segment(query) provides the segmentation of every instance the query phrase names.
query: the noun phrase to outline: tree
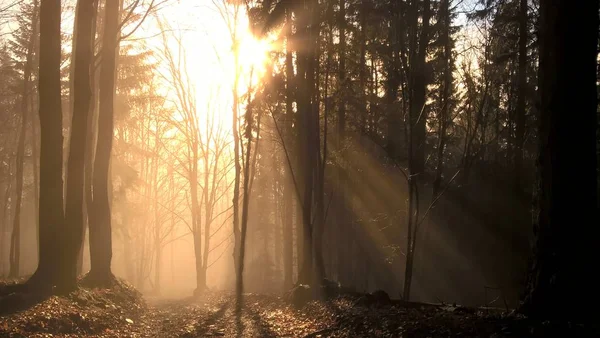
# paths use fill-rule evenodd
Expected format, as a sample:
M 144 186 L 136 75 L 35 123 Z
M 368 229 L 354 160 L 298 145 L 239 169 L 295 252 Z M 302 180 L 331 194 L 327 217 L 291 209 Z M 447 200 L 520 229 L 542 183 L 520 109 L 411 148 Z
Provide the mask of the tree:
M 10 256 L 10 269 L 9 276 L 15 278 L 19 276 L 20 254 L 20 243 L 21 239 L 20 235 L 21 227 L 20 221 L 23 192 L 25 142 L 28 123 L 29 111 L 29 106 L 31 91 L 30 81 L 31 81 L 35 43 L 37 36 L 38 6 L 38 2 L 34 1 L 31 15 L 30 28 L 31 30 L 29 38 L 26 44 L 26 56 L 23 74 L 23 85 L 21 95 L 21 103 L 20 107 L 21 113 L 21 125 L 17 147 L 16 166 L 16 193 L 15 210 L 13 216 L 13 228 L 11 237 Z M 26 27 L 22 27 L 24 31 Z
M 286 166 L 284 170 L 284 222 L 283 227 L 284 275 L 284 288 L 288 289 L 292 287 L 293 283 L 293 212 L 294 180 L 291 166 Z M 285 106 L 285 117 L 286 137 L 282 142 L 290 143 L 293 121 L 294 84 L 293 80 L 294 76 L 293 62 L 292 39 L 293 26 L 291 9 L 287 8 L 285 16 L 286 23 L 285 72 L 285 95 L 286 99 Z
M 95 1 L 79 0 L 77 5 L 76 34 L 74 62 L 73 85 L 74 85 L 73 108 L 67 170 L 65 213 L 65 229 L 61 234 L 63 246 L 61 264 L 61 279 L 59 285 L 62 290 L 69 290 L 76 286 L 77 259 L 81 244 L 83 233 L 83 204 L 84 170 L 88 120 L 92 100 L 91 81 L 91 74 L 93 62 L 94 20 L 96 16 L 96 10 Z
M 596 282 L 589 274 L 590 267 L 594 266 L 598 241 L 596 228 L 598 223 L 596 146 L 597 106 L 596 78 L 598 31 L 598 1 L 576 2 L 562 0 L 558 1 L 540 1 L 540 57 L 539 80 L 540 111 L 537 201 L 534 254 L 524 303 L 521 310 L 535 317 L 550 319 L 594 321 L 598 312 L 597 307 L 590 311 L 587 304 L 596 304 L 599 295 L 594 290 Z
M 60 2 L 45 0 L 41 0 L 39 9 L 40 23 L 39 80 L 38 78 L 40 130 L 41 131 L 40 166 L 39 237 L 39 255 L 38 266 L 33 276 L 28 280 L 28 284 L 48 290 L 58 281 L 59 272 L 58 268 L 59 255 L 57 239 L 64 223 L 63 204 L 62 151 L 63 140 L 62 131 L 61 94 L 60 75 L 61 53 L 61 34 L 60 30 L 61 14 Z
M 417 28 L 417 22 L 419 15 L 419 10 L 421 1 L 413 0 L 411 7 L 411 35 L 410 52 L 411 54 L 409 82 L 410 98 L 409 102 L 410 108 L 410 132 L 411 152 L 409 156 L 412 168 L 410 175 L 415 175 L 416 179 L 422 181 L 425 171 L 425 158 L 427 109 L 426 106 L 426 89 L 428 82 L 426 72 L 426 61 L 430 35 L 429 23 L 431 15 L 430 0 L 422 0 L 423 7 L 421 17 L 422 22 L 420 31 Z
M 109 196 L 110 162 L 113 140 L 115 99 L 116 93 L 116 79 L 117 57 L 119 53 L 119 17 L 120 1 L 107 1 L 105 8 L 104 32 L 102 45 L 99 86 L 98 136 L 95 153 L 93 175 L 93 197 L 92 206 L 88 208 L 89 218 L 91 271 L 89 275 L 90 279 L 94 284 L 102 286 L 110 286 L 113 278 L 111 270 L 112 250 L 112 237 L 111 212 Z
M 438 21 L 441 25 L 440 30 L 440 56 L 442 65 L 441 86 L 439 98 L 439 113 L 437 117 L 438 126 L 437 161 L 435 172 L 435 177 L 432 186 L 434 198 L 440 193 L 444 168 L 444 158 L 447 141 L 447 133 L 451 121 L 450 117 L 453 110 L 452 96 L 454 91 L 453 83 L 454 59 L 452 55 L 453 44 L 453 40 L 451 36 L 451 11 L 450 0 L 442 0 L 438 12 Z
M 241 144 L 239 127 L 240 115 L 239 117 L 240 104 L 239 85 L 241 73 L 239 49 L 240 42 L 238 35 L 239 19 L 241 7 L 241 3 L 235 0 L 231 5 L 229 0 L 224 0 L 219 3 L 215 0 L 213 0 L 213 4 L 218 8 L 221 18 L 226 22 L 231 40 L 234 63 L 234 78 L 232 90 L 232 130 L 234 146 L 234 168 L 235 172 L 233 188 L 233 197 L 232 201 L 233 211 L 233 218 L 232 216 L 234 239 L 235 243 L 233 253 L 234 262 L 237 280 L 241 280 L 242 276 L 237 274 L 240 271 L 239 266 L 243 263 L 239 262 L 241 243 L 240 214 L 239 208 L 240 206 L 240 188 L 242 171 L 241 164 Z
M 522 190 L 523 162 L 523 157 L 525 138 L 526 108 L 527 84 L 527 66 L 528 18 L 528 0 L 519 0 L 519 7 L 518 24 L 519 28 L 518 55 L 518 88 L 516 108 L 515 148 L 514 171 L 514 179 L 515 190 L 518 194 Z

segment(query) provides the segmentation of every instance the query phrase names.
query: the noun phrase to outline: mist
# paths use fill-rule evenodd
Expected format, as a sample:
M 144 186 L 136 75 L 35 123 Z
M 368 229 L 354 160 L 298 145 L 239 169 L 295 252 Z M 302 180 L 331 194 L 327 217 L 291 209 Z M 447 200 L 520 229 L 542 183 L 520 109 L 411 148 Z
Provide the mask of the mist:
M 443 324 L 417 319 L 418 325 L 447 325 L 445 314 L 459 308 L 492 316 L 501 312 L 541 318 L 588 319 L 586 311 L 571 313 L 565 309 L 580 304 L 566 296 L 584 279 L 596 237 L 583 225 L 577 238 L 567 225 L 596 224 L 598 204 L 597 36 L 581 34 L 588 44 L 548 38 L 558 24 L 597 33 L 597 18 L 575 19 L 574 12 L 559 18 L 551 15 L 559 7 L 536 0 L 455 1 L 449 0 L 392 1 L 314 0 L 301 2 L 212 0 L 203 2 L 164 0 L 82 1 L 0 1 L 0 305 L 11 303 L 16 295 L 35 295 L 0 313 L 23 317 L 54 296 L 70 311 L 77 306 L 89 310 L 101 303 L 124 314 L 94 312 L 101 318 L 123 322 L 144 335 L 168 335 L 171 323 L 180 323 L 191 336 L 233 333 L 216 327 L 236 325 L 237 335 L 280 336 L 342 335 L 362 331 L 348 322 L 375 305 L 392 326 L 364 327 L 367 332 L 396 335 L 415 333 L 396 321 L 416 307 L 433 313 Z M 310 324 L 276 325 L 281 318 L 305 319 Z M 70 319 L 73 333 L 97 334 Z M 566 49 L 579 51 L 582 58 L 567 63 Z M 584 110 L 577 124 L 563 116 Z M 568 93 L 582 108 L 576 107 L 560 93 Z M 491 321 L 490 333 L 500 322 Z

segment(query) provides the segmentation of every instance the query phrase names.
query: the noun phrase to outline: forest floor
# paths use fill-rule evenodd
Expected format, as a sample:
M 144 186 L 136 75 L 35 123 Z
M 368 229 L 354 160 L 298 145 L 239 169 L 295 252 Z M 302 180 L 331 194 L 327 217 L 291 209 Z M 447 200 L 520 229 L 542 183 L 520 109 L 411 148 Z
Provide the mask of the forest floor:
M 498 310 L 473 309 L 448 305 L 434 305 L 375 300 L 367 296 L 344 296 L 325 301 L 312 301 L 300 306 L 294 306 L 282 297 L 252 294 L 245 294 L 243 308 L 238 313 L 234 295 L 226 293 L 208 293 L 198 298 L 174 299 L 144 299 L 136 290 L 123 283 L 110 290 L 93 290 L 82 288 L 67 295 L 35 299 L 31 296 L 15 294 L 0 296 L 0 337 L 229 337 L 496 337 L 542 337 L 546 336 L 593 337 L 600 336 L 600 331 L 593 332 L 576 325 L 543 323 L 529 320 L 515 315 L 508 315 Z

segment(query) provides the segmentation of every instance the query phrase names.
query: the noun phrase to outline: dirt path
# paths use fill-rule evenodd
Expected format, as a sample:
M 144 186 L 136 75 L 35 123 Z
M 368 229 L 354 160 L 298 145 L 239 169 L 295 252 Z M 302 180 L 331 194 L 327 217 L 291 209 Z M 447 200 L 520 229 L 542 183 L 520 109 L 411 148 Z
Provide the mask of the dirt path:
M 329 322 L 326 318 L 312 318 L 304 311 L 294 309 L 278 297 L 259 295 L 246 295 L 243 309 L 239 315 L 236 310 L 235 299 L 232 295 L 210 294 L 198 300 L 190 298 L 179 300 L 149 300 L 150 313 L 147 319 L 149 326 L 155 328 L 154 337 L 216 337 L 220 336 L 231 337 L 302 337 L 326 328 Z

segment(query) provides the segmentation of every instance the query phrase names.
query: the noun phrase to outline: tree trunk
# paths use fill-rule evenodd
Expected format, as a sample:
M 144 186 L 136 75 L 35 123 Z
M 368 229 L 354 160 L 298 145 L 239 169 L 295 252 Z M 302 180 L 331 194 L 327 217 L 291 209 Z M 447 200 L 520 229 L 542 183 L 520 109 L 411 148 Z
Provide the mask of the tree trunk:
M 438 133 L 437 162 L 435 176 L 433 184 L 433 198 L 437 197 L 440 191 L 444 166 L 444 155 L 446 144 L 446 135 L 447 127 L 449 123 L 448 119 L 451 103 L 451 95 L 453 90 L 452 77 L 452 69 L 451 65 L 452 59 L 452 45 L 450 39 L 450 0 L 443 0 L 441 4 L 440 13 L 440 21 L 443 25 L 441 32 L 441 41 L 443 44 L 443 77 L 442 90 L 440 104 L 441 108 L 438 117 Z
M 596 63 L 598 35 L 598 1 L 540 1 L 540 45 L 539 92 L 541 103 L 539 134 L 538 180 L 537 193 L 537 223 L 534 228 L 535 242 L 525 301 L 521 310 L 534 317 L 553 319 L 595 322 L 599 308 L 589 305 L 598 303 L 599 297 L 596 291 L 597 281 L 590 273 L 597 262 L 598 233 L 596 135 L 597 118 Z
M 294 206 L 295 212 L 295 234 L 296 240 L 295 244 L 296 250 L 296 263 L 295 261 L 296 269 L 296 283 L 301 285 L 300 279 L 300 275 L 302 264 L 304 260 L 304 236 L 303 215 L 303 211 L 301 201 L 296 197 Z
M 12 180 L 8 180 L 6 184 L 6 188 L 4 191 L 2 207 L 2 213 L 0 217 L 0 221 L 2 225 L 0 232 L 0 275 L 4 276 L 5 264 L 4 256 L 5 250 L 5 237 L 7 230 L 7 224 L 10 219 L 10 207 L 9 209 L 10 201 L 10 196 L 12 188 Z M 9 175 L 12 171 L 12 167 L 9 162 Z
M 109 174 L 110 161 L 112 149 L 114 122 L 114 105 L 116 85 L 115 81 L 117 61 L 119 49 L 118 37 L 119 33 L 119 1 L 107 1 L 105 8 L 104 33 L 103 34 L 99 88 L 98 130 L 93 173 L 93 205 L 95 221 L 90 222 L 90 254 L 91 264 L 90 277 L 95 285 L 107 287 L 111 284 L 113 278 L 111 270 L 112 252 L 112 224 L 111 220 L 109 182 L 111 178 Z
M 293 286 L 293 198 L 293 184 L 290 177 L 289 169 L 286 169 L 284 174 L 285 176 L 285 182 L 283 192 L 283 246 L 283 259 L 284 281 L 283 286 L 285 291 Z
M 339 5 L 340 7 L 338 19 L 339 33 L 339 55 L 338 84 L 338 138 L 339 136 L 338 147 L 343 144 L 345 135 L 346 115 L 346 68 L 345 64 L 346 56 L 346 12 L 345 8 L 346 4 L 346 0 L 339 0 Z
M 190 189 L 192 220 L 192 233 L 194 237 L 194 247 L 196 263 L 196 271 L 197 285 L 194 294 L 197 295 L 204 291 L 206 286 L 204 282 L 202 258 L 202 246 L 201 223 L 201 212 L 198 191 L 198 152 L 197 154 L 198 144 L 193 142 L 190 184 Z
M 298 136 L 301 151 L 299 165 L 301 178 L 301 183 L 303 187 L 302 215 L 303 231 L 303 259 L 298 278 L 300 284 L 312 284 L 313 275 L 312 214 L 315 162 L 316 150 L 314 146 L 315 130 L 313 121 L 312 88 L 314 84 L 314 76 L 312 64 L 314 56 L 312 36 L 310 30 L 312 0 L 300 15 L 297 34 L 301 36 L 301 41 L 306 48 L 297 50 L 298 94 L 298 111 L 300 122 Z
M 34 204 L 36 239 L 36 244 L 39 243 L 38 231 L 39 227 L 39 215 L 36 211 L 39 210 L 39 166 L 38 162 L 39 156 L 39 135 L 38 128 L 39 120 L 36 118 L 37 116 L 34 111 L 35 106 L 35 102 L 37 102 L 37 97 L 33 95 L 29 95 L 29 111 L 31 115 L 31 139 L 32 159 L 31 157 L 33 176 Z
M 389 3 L 391 15 L 387 38 L 389 42 L 390 46 L 389 54 L 384 59 L 384 64 L 386 69 L 385 94 L 384 100 L 386 105 L 387 116 L 386 145 L 388 154 L 393 158 L 397 158 L 400 154 L 401 138 L 400 134 L 401 116 L 401 112 L 397 109 L 396 104 L 398 97 L 398 92 L 400 84 L 399 55 L 399 40 L 398 27 L 401 23 L 400 18 L 399 2 L 391 1 Z
M 426 93 L 427 81 L 425 72 L 427 49 L 429 38 L 430 0 L 423 0 L 422 25 L 418 39 L 418 47 L 416 53 L 416 59 L 411 61 L 411 67 L 412 87 L 413 95 L 410 101 L 410 122 L 412 125 L 412 130 L 410 136 L 413 143 L 412 148 L 413 166 L 414 174 L 422 181 L 425 170 L 425 158 L 426 126 L 427 116 L 425 107 L 426 101 Z M 414 0 L 413 14 L 417 16 L 418 10 L 418 1 Z M 413 34 L 417 34 L 416 21 L 413 30 Z M 413 44 L 414 49 L 417 44 Z
M 37 270 L 31 278 L 28 283 L 44 285 L 49 288 L 55 283 L 59 256 L 57 241 L 58 233 L 63 230 L 64 221 L 63 204 L 63 183 L 62 170 L 63 148 L 60 74 L 61 56 L 61 33 L 60 29 L 61 17 L 61 5 L 59 1 L 42 0 L 40 4 L 40 41 L 39 64 L 39 107 L 40 129 L 40 175 L 39 182 L 40 186 L 39 215 L 39 257 Z
M 198 295 L 206 289 L 206 272 L 203 266 L 202 261 L 202 247 L 200 231 L 193 234 L 194 244 L 195 260 L 196 280 L 196 288 L 193 295 Z
M 285 215 L 284 234 L 284 288 L 290 288 L 293 284 L 293 255 L 294 249 L 293 232 L 294 214 L 298 215 L 300 208 L 296 207 L 297 212 L 294 212 L 294 205 L 298 206 L 298 202 L 294 204 L 294 191 L 293 174 L 292 169 L 288 166 L 285 171 L 284 200 Z M 296 90 L 294 73 L 292 40 L 293 30 L 292 12 L 288 7 L 286 10 L 286 47 L 285 66 L 286 88 L 286 101 L 285 140 L 289 145 L 293 138 L 293 131 L 294 117 L 293 106 Z M 296 243 L 297 267 L 300 267 L 301 257 L 302 229 L 296 221 Z M 292 150 L 292 147 L 287 148 Z
M 359 86 L 360 92 L 359 96 L 360 104 L 360 132 L 361 142 L 367 134 L 367 96 L 365 96 L 367 79 L 366 69 L 367 65 L 366 59 L 367 27 L 367 6 L 366 8 L 367 0 L 361 0 L 359 10 L 359 22 L 360 26 L 359 41 L 360 45 L 359 78 Z
M 74 109 L 72 119 L 67 172 L 67 192 L 65 208 L 65 229 L 61 234 L 62 238 L 61 264 L 59 286 L 62 291 L 70 290 L 76 287 L 76 276 L 77 258 L 82 239 L 83 229 L 83 195 L 85 154 L 87 138 L 87 124 L 92 94 L 91 89 L 91 74 L 93 55 L 93 21 L 95 10 L 94 1 L 79 0 L 77 26 L 76 24 L 77 35 L 74 71 Z
M 528 0 L 519 0 L 519 27 L 518 81 L 518 88 L 516 108 L 516 120 L 515 145 L 514 174 L 514 188 L 515 192 L 519 193 L 523 191 L 522 181 L 523 171 L 523 152 L 525 137 L 526 109 L 527 81 L 527 30 Z
M 153 165 L 153 175 L 152 179 L 153 189 L 153 200 L 154 234 L 154 241 L 153 241 L 155 253 L 154 268 L 154 291 L 156 295 L 160 295 L 161 289 L 160 280 L 160 276 L 162 253 L 161 232 L 161 228 L 159 210 L 159 186 L 158 181 L 159 163 L 157 158 L 155 157 Z M 154 132 L 155 138 L 154 142 L 155 144 L 154 153 L 157 154 L 159 144 L 159 135 L 158 130 Z
M 283 208 L 284 212 L 283 223 L 283 233 L 284 289 L 292 288 L 293 282 L 293 199 L 294 193 L 293 174 L 290 167 L 286 167 L 284 173 L 283 188 Z M 293 58 L 291 46 L 292 26 L 292 19 L 291 12 L 287 9 L 286 16 L 286 55 L 285 59 L 286 85 L 286 100 L 285 127 L 284 142 L 288 142 L 292 139 L 293 109 L 293 94 L 295 90 L 293 84 Z
M 78 266 L 78 275 L 83 272 L 83 261 L 86 237 L 86 232 L 89 228 L 90 223 L 99 221 L 95 214 L 95 209 L 93 203 L 93 191 L 92 193 L 94 162 L 98 131 L 98 92 L 100 72 L 96 66 L 93 73 L 93 80 L 91 84 L 92 97 L 91 102 L 90 115 L 88 119 L 87 132 L 87 140 L 85 156 L 84 183 L 84 219 L 88 222 L 85 222 L 81 245 L 80 248 Z M 93 26 L 92 31 L 95 32 L 97 25 L 98 3 L 95 1 L 95 18 L 93 21 Z M 88 245 L 89 243 L 89 232 L 88 234 Z M 93 43 L 96 43 L 95 38 Z
M 240 150 L 239 114 L 239 79 L 240 81 L 239 42 L 237 36 L 237 21 L 234 19 L 232 33 L 232 45 L 234 61 L 234 81 L 232 90 L 233 96 L 233 104 L 232 108 L 233 116 L 232 122 L 233 126 L 232 130 L 234 147 L 234 164 L 235 172 L 232 203 L 233 203 L 233 213 L 232 217 L 233 221 L 234 247 L 233 257 L 234 259 L 234 269 L 236 273 L 239 271 L 239 261 L 241 241 L 239 213 L 240 181 L 241 177 Z M 237 15 L 239 8 L 239 3 L 234 4 L 234 11 Z M 236 284 L 241 276 L 236 275 Z

